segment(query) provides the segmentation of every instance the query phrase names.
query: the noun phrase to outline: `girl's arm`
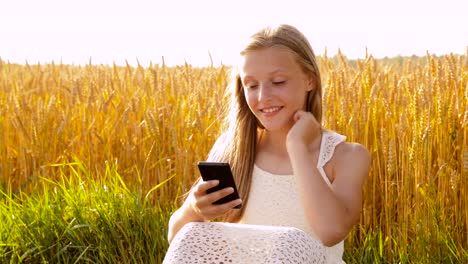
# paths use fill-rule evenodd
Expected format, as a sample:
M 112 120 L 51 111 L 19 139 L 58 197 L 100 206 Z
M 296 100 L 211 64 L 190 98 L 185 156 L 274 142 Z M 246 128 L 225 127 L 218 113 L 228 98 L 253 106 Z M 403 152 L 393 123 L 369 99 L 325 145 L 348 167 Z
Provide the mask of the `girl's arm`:
M 286 142 L 287 148 L 294 174 L 297 178 L 298 186 L 307 219 L 312 229 L 325 246 L 335 245 L 344 239 L 354 225 L 358 222 L 362 204 L 362 187 L 369 171 L 370 165 L 370 156 L 367 150 L 360 144 L 342 143 L 337 146 L 331 161 L 333 182 L 330 188 L 324 180 L 316 167 L 318 155 L 313 153 L 310 148 L 312 142 L 316 142 L 321 136 L 319 124 L 311 113 L 299 111 L 294 116 L 295 123 L 288 134 Z
M 331 189 L 323 179 L 316 167 L 316 159 L 313 158 L 306 146 L 299 144 L 291 144 L 288 149 L 294 173 L 297 178 L 298 184 L 300 191 L 307 218 L 315 234 L 317 235 L 324 245 L 331 246 L 336 244 L 345 239 L 352 227 L 359 221 L 359 217 L 362 205 L 362 186 L 368 174 L 370 163 L 370 156 L 367 150 L 359 144 L 343 143 L 337 146 L 333 159 L 335 164 L 334 169 L 334 178 Z

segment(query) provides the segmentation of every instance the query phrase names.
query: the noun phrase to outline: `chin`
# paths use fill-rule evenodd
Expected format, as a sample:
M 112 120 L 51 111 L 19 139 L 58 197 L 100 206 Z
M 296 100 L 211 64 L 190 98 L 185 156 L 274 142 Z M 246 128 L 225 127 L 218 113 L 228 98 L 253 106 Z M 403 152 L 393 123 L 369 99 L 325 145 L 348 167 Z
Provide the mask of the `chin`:
M 287 119 L 283 118 L 278 118 L 270 120 L 265 120 L 259 119 L 257 116 L 257 119 L 262 126 L 263 126 L 265 130 L 273 132 L 286 130 L 287 132 L 291 128 L 294 123 L 292 117 Z

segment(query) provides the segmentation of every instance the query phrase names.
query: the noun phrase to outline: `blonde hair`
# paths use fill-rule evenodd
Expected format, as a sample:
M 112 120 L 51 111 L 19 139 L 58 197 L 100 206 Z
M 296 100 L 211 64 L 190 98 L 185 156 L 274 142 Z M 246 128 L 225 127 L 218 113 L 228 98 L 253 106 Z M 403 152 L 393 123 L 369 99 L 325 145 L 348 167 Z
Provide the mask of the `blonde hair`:
M 251 183 L 253 167 L 254 167 L 259 129 L 264 129 L 250 110 L 245 98 L 244 94 L 242 82 L 238 73 L 236 73 L 230 88 L 231 103 L 228 115 L 226 119 L 225 131 L 213 148 L 209 159 L 219 161 L 228 162 L 230 163 L 239 193 L 243 202 L 243 207 L 239 210 L 234 210 L 222 220 L 229 222 L 235 222 L 239 220 L 243 213 L 248 200 Z M 314 86 L 312 91 L 308 92 L 306 100 L 306 111 L 311 112 L 319 123 L 321 123 L 322 115 L 322 100 L 321 96 L 322 92 L 320 75 L 315 56 L 310 44 L 304 35 L 294 27 L 289 25 L 280 25 L 274 28 L 268 27 L 263 29 L 251 36 L 249 43 L 239 54 L 243 57 L 247 52 L 278 46 L 285 47 L 290 50 L 305 74 L 313 78 Z

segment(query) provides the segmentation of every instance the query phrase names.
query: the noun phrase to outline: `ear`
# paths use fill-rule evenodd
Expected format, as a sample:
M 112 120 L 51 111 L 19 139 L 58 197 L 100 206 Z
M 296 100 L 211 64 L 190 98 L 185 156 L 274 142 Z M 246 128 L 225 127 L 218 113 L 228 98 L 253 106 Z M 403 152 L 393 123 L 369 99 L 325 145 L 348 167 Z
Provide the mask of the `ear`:
M 312 77 L 310 77 L 307 81 L 307 92 L 309 92 L 315 89 L 315 79 Z

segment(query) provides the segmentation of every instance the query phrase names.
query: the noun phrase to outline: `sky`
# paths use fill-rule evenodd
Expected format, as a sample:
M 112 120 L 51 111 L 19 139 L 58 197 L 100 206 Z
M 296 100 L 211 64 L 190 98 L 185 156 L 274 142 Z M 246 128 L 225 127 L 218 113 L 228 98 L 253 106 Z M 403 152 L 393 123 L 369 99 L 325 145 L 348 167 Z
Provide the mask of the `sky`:
M 308 0 L 259 1 L 251 0 L 199 0 L 195 1 L 169 0 L 165 1 L 134 0 L 130 1 L 114 0 L 0 0 L 0 58 L 4 61 L 25 64 L 58 62 L 73 64 L 111 64 L 123 65 L 127 62 L 132 65 L 139 63 L 143 65 L 162 63 L 162 57 L 167 65 L 179 65 L 185 62 L 196 66 L 215 65 L 232 65 L 247 38 L 264 26 L 286 23 L 295 26 L 305 34 L 317 55 L 335 56 L 339 49 L 349 59 L 363 58 L 367 51 L 376 58 L 414 55 L 423 56 L 427 53 L 439 55 L 453 53 L 466 55 L 468 46 L 468 0 L 395 0 L 391 1 L 367 0 Z

